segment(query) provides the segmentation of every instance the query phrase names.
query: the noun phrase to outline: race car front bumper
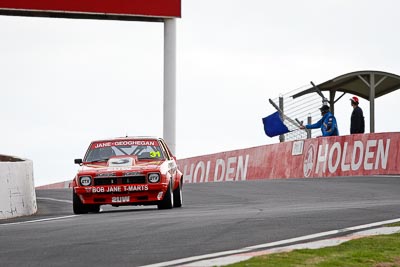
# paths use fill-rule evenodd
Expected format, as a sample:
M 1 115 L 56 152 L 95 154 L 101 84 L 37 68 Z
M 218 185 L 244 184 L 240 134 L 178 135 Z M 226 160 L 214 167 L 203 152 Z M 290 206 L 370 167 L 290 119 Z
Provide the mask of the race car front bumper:
M 79 197 L 83 204 L 94 204 L 103 205 L 107 204 L 116 205 L 148 205 L 156 203 L 162 200 L 168 188 L 168 183 L 159 183 L 155 184 L 142 184 L 120 185 L 89 186 L 80 186 L 73 189 L 76 195 Z

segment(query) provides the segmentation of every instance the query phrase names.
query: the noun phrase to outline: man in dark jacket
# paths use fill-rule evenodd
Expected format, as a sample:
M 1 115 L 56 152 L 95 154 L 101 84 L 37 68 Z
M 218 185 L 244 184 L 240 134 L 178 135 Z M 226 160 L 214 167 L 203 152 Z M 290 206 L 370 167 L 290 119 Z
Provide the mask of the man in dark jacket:
M 350 99 L 353 110 L 351 116 L 350 132 L 351 134 L 364 133 L 365 129 L 365 123 L 362 109 L 357 105 L 359 105 L 359 101 L 358 97 L 354 96 Z

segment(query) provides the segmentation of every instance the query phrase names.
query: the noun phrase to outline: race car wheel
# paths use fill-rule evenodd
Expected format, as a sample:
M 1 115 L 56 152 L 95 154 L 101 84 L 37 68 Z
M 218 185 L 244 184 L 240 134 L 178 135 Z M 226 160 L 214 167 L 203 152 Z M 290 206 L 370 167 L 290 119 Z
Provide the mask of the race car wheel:
M 73 193 L 73 210 L 74 214 L 84 214 L 88 213 L 88 211 L 87 207 L 83 204 L 78 196 L 74 191 Z
M 174 207 L 182 207 L 183 202 L 182 187 L 182 181 L 180 181 L 178 187 L 173 191 Z
M 174 198 L 172 190 L 172 186 L 171 181 L 168 187 L 164 197 L 163 200 L 160 201 L 160 204 L 158 204 L 158 209 L 170 209 L 174 207 Z

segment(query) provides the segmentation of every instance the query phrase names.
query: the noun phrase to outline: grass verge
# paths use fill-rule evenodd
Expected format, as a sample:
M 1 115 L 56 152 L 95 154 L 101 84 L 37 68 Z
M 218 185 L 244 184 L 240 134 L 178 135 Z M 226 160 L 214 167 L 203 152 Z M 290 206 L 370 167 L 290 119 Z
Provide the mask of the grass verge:
M 255 257 L 249 260 L 227 266 L 232 267 L 252 267 L 260 266 L 267 267 L 271 266 L 276 267 L 336 267 L 340 266 L 353 267 L 400 267 L 400 233 L 389 235 L 382 235 L 369 237 L 348 241 L 337 246 L 318 249 L 301 249 L 286 253 L 279 253 Z M 400 226 L 396 223 L 390 226 Z
M 388 227 L 399 227 L 400 226 L 400 222 L 396 222 L 398 223 L 394 223 L 386 225 Z

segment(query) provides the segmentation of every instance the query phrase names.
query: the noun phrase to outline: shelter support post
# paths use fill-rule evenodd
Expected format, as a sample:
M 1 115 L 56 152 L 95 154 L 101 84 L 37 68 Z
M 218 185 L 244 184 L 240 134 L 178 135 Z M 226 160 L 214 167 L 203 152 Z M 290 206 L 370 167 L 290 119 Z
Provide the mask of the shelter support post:
M 374 104 L 375 96 L 375 76 L 376 75 L 372 74 L 370 76 L 370 100 L 369 98 L 370 104 L 370 133 L 374 133 L 375 131 L 375 102 Z
M 330 110 L 333 115 L 334 115 L 335 111 L 335 106 L 334 108 L 335 101 L 335 97 L 336 91 L 330 91 L 330 100 L 329 98 L 330 106 Z
M 369 94 L 370 110 L 370 133 L 374 133 L 375 131 L 375 102 L 374 104 L 375 98 L 375 90 L 376 86 L 384 79 L 381 79 L 378 83 L 377 85 L 375 82 L 375 74 L 371 73 L 369 82 L 364 79 L 364 78 L 360 75 L 357 76 L 368 86 L 370 90 Z
M 375 74 L 371 74 L 370 99 L 370 133 L 374 133 L 375 131 L 375 95 L 376 89 L 380 84 L 382 82 L 387 78 L 387 76 L 383 76 L 377 83 L 375 80 Z
M 164 19 L 164 86 L 163 119 L 163 136 L 169 147 L 174 155 L 176 155 L 176 19 L 172 18 L 167 18 L 169 19 Z

